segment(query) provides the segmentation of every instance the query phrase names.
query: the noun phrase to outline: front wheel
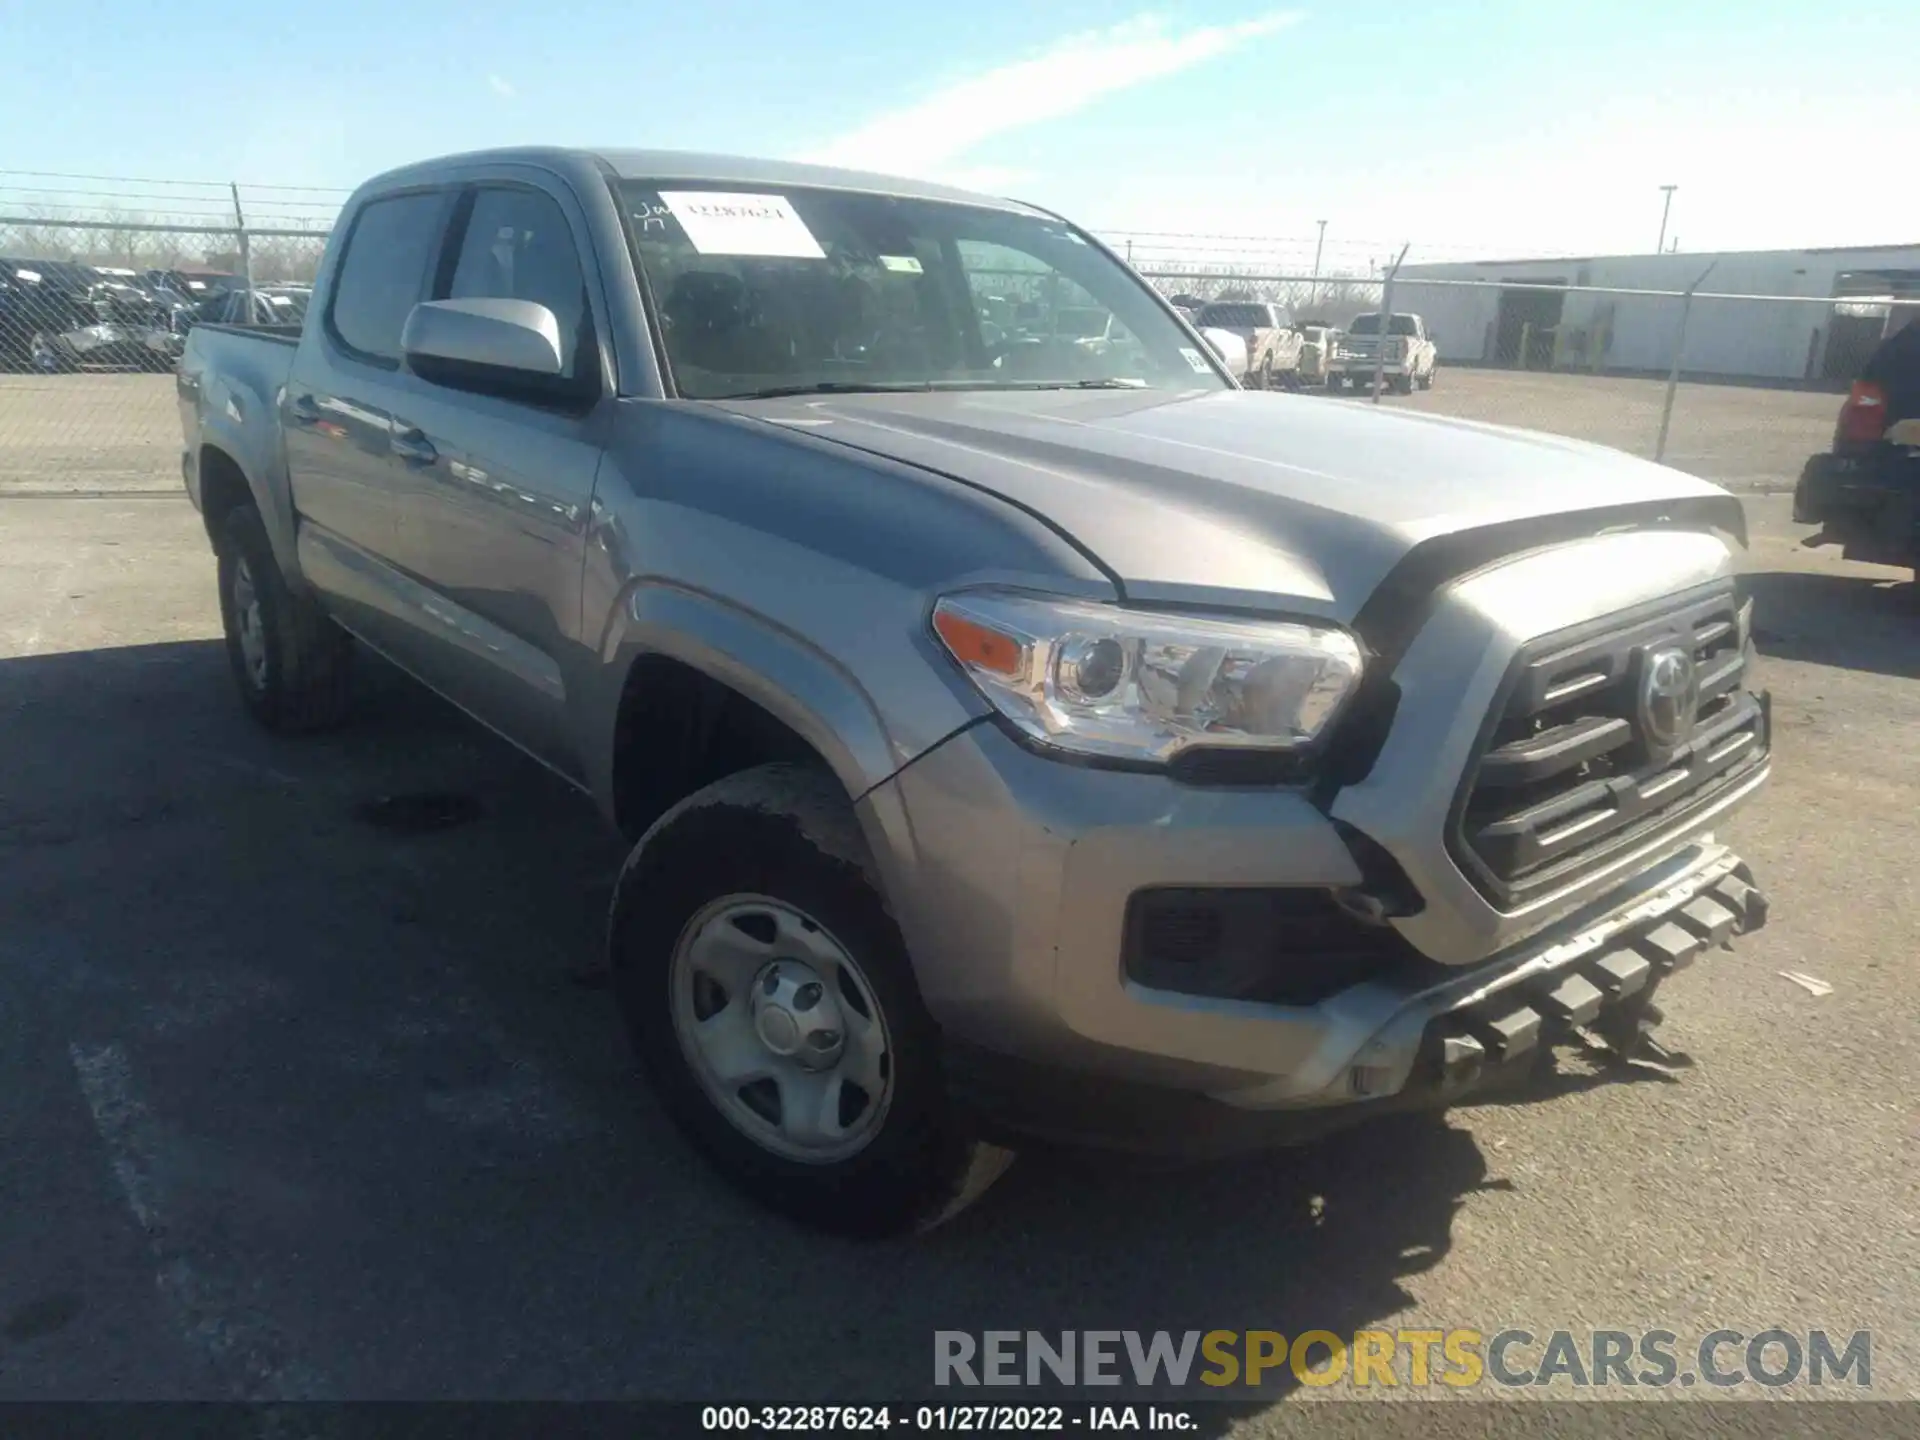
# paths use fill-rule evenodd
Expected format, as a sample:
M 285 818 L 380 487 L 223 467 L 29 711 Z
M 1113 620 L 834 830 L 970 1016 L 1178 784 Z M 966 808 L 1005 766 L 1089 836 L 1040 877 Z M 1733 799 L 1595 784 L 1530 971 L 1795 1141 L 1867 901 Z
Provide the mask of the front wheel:
M 609 933 L 611 972 L 630 1039 L 673 1120 L 718 1169 L 755 1201 L 817 1228 L 866 1238 L 928 1228 L 958 1211 L 1004 1170 L 1012 1155 L 964 1135 L 949 1105 L 936 1027 L 920 997 L 904 944 L 879 890 L 852 807 L 832 776 L 809 766 L 761 766 L 724 778 L 673 807 L 636 845 L 617 884 Z
M 1435 376 L 1435 369 L 1431 368 L 1418 378 L 1418 388 L 1424 391 L 1429 391 L 1433 388 Z

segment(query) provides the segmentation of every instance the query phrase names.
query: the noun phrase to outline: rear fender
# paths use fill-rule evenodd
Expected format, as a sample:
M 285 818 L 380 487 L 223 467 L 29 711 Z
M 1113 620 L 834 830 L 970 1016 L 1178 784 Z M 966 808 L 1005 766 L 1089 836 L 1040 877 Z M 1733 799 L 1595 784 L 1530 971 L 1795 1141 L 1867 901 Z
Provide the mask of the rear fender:
M 189 460 L 197 468 L 190 478 L 196 499 L 205 507 L 204 471 L 213 451 L 238 468 L 261 515 L 276 561 L 290 586 L 303 587 L 295 544 L 296 534 L 290 487 L 287 481 L 277 410 L 271 397 L 262 397 L 248 387 L 207 373 L 203 379 L 198 404 L 198 445 L 191 449 Z M 206 517 L 211 531 L 220 517 L 210 515 Z

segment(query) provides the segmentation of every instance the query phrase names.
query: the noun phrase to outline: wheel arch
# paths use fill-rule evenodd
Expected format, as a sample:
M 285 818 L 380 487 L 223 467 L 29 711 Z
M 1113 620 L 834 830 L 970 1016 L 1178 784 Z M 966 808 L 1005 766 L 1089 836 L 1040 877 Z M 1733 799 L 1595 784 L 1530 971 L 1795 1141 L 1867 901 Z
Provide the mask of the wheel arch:
M 636 587 L 620 610 L 618 631 L 606 643 L 600 665 L 604 688 L 595 703 L 596 721 L 585 752 L 597 765 L 592 787 L 604 810 L 624 835 L 636 837 L 678 799 L 734 770 L 781 760 L 813 761 L 835 777 L 851 805 L 903 764 L 874 702 L 844 666 L 791 633 L 707 593 L 662 584 Z

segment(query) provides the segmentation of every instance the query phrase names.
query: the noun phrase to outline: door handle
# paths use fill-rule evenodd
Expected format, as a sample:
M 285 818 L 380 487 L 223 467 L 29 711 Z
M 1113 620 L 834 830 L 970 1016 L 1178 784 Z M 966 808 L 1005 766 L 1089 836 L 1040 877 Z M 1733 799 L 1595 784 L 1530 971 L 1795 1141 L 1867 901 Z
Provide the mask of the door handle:
M 429 466 L 437 461 L 437 450 L 423 432 L 417 428 L 395 429 L 390 440 L 390 447 L 393 453 L 411 465 Z
M 300 395 L 290 401 L 288 407 L 288 418 L 292 423 L 303 426 L 309 426 L 318 423 L 320 416 L 319 408 L 311 395 Z

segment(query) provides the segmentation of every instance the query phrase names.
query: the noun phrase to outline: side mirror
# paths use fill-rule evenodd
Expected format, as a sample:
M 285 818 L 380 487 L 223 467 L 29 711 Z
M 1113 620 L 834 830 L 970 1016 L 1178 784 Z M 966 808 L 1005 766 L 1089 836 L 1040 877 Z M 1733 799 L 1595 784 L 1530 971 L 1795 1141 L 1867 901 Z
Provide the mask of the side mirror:
M 549 308 L 531 301 L 502 298 L 475 298 L 417 303 L 405 322 L 400 342 L 408 358 L 533 376 L 558 377 L 565 371 L 558 319 Z

